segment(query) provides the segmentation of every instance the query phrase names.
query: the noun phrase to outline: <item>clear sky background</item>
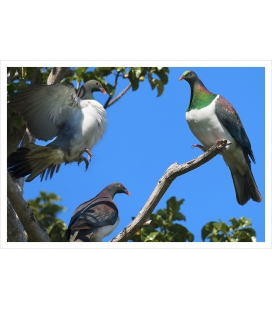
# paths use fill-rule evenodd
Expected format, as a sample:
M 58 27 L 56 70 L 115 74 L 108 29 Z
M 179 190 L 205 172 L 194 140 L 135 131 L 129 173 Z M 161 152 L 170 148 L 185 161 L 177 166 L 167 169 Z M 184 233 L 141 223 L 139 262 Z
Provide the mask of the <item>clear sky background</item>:
M 115 181 L 123 183 L 133 196 L 118 193 L 114 198 L 119 210 L 120 222 L 116 230 L 102 241 L 109 241 L 131 222 L 131 218 L 137 215 L 153 191 L 158 181 L 170 165 L 176 162 L 181 164 L 195 158 L 203 152 L 199 148 L 192 149 L 191 145 L 199 142 L 191 132 L 185 119 L 185 114 L 190 98 L 190 87 L 186 81 L 179 81 L 180 75 L 186 70 L 193 69 L 211 92 L 224 96 L 234 106 L 240 117 L 250 140 L 256 161 L 256 165 L 252 164 L 252 171 L 263 199 L 261 203 L 250 201 L 244 206 L 238 205 L 230 172 L 220 155 L 198 168 L 177 178 L 171 185 L 154 211 L 166 207 L 166 200 L 175 195 L 178 200 L 185 199 L 180 211 L 186 216 L 186 222 L 180 222 L 194 234 L 196 243 L 201 241 L 201 229 L 207 222 L 221 220 L 229 224 L 228 220 L 233 217 L 238 218 L 244 216 L 252 220 L 253 227 L 257 233 L 257 241 L 265 241 L 265 124 L 264 120 L 265 112 L 264 87 L 265 69 L 260 67 L 170 67 L 169 80 L 161 97 L 157 97 L 157 90 L 152 90 L 147 80 L 141 82 L 138 91 L 129 90 L 123 97 L 107 110 L 108 125 L 105 135 L 92 150 L 93 158 L 86 172 L 84 162 L 79 166 L 75 163 L 61 166 L 60 171 L 50 180 L 40 182 L 39 177 L 24 186 L 24 196 L 25 200 L 37 198 L 40 191 L 53 192 L 62 198 L 60 204 L 68 209 L 57 216 L 68 224 L 72 214 L 78 205 L 94 196 L 106 186 Z M 116 95 L 127 86 L 128 81 L 119 79 Z M 104 105 L 107 95 L 95 93 L 94 98 Z M 45 142 L 36 140 L 36 144 L 45 145 Z M 112 77 L 107 80 L 112 83 Z

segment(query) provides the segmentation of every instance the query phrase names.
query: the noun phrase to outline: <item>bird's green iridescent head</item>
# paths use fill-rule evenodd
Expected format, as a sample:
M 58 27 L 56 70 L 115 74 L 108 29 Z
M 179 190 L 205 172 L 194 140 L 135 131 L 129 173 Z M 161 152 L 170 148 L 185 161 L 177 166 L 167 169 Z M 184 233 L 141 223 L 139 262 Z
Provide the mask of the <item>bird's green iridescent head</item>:
M 198 77 L 195 72 L 191 70 L 186 70 L 188 71 L 184 71 L 180 78 L 179 79 L 179 80 L 183 80 L 183 79 L 189 82 L 192 81 L 194 81 L 198 79 Z

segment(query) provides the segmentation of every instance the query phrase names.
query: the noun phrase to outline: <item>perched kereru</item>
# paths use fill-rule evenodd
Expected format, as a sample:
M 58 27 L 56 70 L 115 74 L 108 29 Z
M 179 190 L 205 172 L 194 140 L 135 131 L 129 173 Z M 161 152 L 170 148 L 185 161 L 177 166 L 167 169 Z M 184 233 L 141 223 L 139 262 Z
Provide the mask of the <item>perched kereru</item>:
M 261 196 L 258 189 L 251 170 L 250 158 L 255 164 L 255 161 L 250 142 L 240 119 L 235 109 L 225 98 L 220 95 L 211 93 L 204 85 L 195 72 L 190 70 L 185 72 L 181 75 L 180 80 L 185 80 L 189 83 L 191 90 L 190 102 L 186 114 L 186 120 L 192 132 L 203 145 L 192 145 L 199 147 L 204 151 L 211 147 L 217 140 L 226 139 L 232 143 L 228 146 L 226 146 L 222 153 L 225 162 L 229 168 L 231 173 L 236 193 L 237 200 L 240 205 L 244 205 L 250 198 L 257 202 L 261 202 Z
M 106 128 L 107 123 L 105 110 L 101 104 L 93 98 L 93 92 L 100 91 L 105 94 L 107 93 L 99 82 L 95 80 L 90 80 L 81 87 L 76 95 L 74 87 L 61 84 L 45 85 L 32 85 L 28 87 L 23 91 L 16 94 L 7 105 L 16 111 L 27 123 L 28 130 L 37 138 L 46 141 L 50 140 L 57 136 L 55 140 L 45 146 L 36 145 L 32 143 L 28 143 L 24 146 L 19 148 L 8 156 L 8 170 L 12 177 L 19 178 L 29 175 L 26 181 L 31 181 L 41 173 L 41 180 L 48 177 L 52 178 L 54 171 L 58 172 L 59 168 L 62 163 L 80 162 L 85 161 L 87 171 L 89 163 L 82 154 L 87 151 L 89 160 L 92 155 L 90 151 L 102 136 Z
M 118 193 L 126 193 L 127 195 L 131 195 L 127 189 L 120 183 L 114 182 L 103 189 L 97 196 L 81 204 L 75 211 L 72 216 L 66 232 L 64 236 L 65 240 L 69 242 L 102 242 L 102 239 L 110 234 L 117 226 L 120 220 L 118 214 L 118 210 L 113 200 L 114 195 Z

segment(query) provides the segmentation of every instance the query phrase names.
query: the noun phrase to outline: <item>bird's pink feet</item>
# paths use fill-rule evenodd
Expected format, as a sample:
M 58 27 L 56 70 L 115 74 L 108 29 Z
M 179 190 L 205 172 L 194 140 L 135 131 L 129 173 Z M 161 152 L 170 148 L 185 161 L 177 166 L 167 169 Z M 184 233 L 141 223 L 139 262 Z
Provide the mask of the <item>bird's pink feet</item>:
M 87 148 L 85 148 L 84 152 L 88 153 L 88 160 L 90 160 L 93 155 L 92 155 L 91 151 Z
M 199 148 L 204 152 L 206 152 L 206 150 L 202 145 L 196 144 L 194 144 L 190 147 L 195 148 L 195 147 Z

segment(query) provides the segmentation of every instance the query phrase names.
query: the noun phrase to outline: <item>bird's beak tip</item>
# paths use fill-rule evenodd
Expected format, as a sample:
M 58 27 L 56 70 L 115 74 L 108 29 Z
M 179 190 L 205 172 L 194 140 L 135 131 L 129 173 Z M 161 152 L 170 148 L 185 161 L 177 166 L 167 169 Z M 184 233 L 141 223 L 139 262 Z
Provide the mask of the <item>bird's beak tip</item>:
M 107 94 L 107 93 L 104 88 L 100 88 L 100 89 L 103 94 Z
M 179 79 L 180 81 L 184 79 L 184 76 L 181 76 Z

